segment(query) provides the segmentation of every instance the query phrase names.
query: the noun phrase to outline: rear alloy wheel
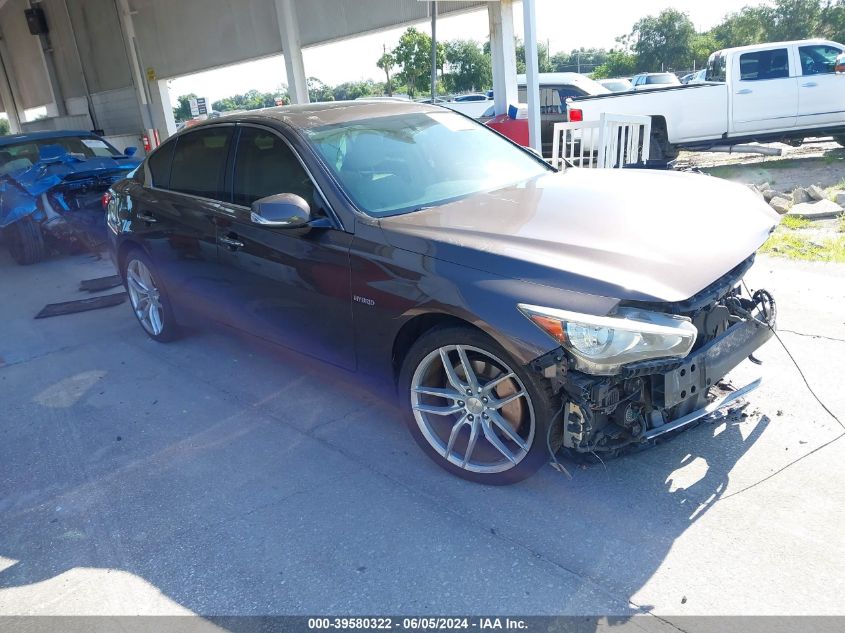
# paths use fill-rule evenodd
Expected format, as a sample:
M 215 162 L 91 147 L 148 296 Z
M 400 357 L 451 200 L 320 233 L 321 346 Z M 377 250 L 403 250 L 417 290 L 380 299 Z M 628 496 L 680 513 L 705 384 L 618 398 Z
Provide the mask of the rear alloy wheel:
M 467 329 L 458 328 L 433 332 L 423 337 L 410 351 L 403 370 L 403 381 L 409 415 L 405 417 L 415 440 L 434 461 L 453 474 L 478 482 L 496 485 L 510 484 L 530 476 L 547 460 L 547 425 L 554 414 L 549 387 L 515 363 L 503 349 L 482 333 Z
M 5 231 L 5 236 L 11 256 L 19 265 L 29 265 L 42 261 L 46 256 L 46 248 L 42 231 L 39 224 L 29 217 L 24 217 L 8 227 Z
M 173 316 L 168 297 L 153 271 L 149 259 L 139 251 L 132 251 L 126 259 L 124 274 L 125 282 L 133 312 L 144 330 L 150 337 L 157 341 L 164 342 L 172 340 L 178 336 L 178 327 Z

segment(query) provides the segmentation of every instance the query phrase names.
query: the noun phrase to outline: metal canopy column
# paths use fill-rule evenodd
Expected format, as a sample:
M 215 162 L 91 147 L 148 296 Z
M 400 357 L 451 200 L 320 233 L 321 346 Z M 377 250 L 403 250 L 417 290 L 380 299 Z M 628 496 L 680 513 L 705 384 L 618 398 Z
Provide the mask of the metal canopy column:
M 288 92 L 293 104 L 304 104 L 309 103 L 307 83 L 302 55 L 299 27 L 294 0 L 275 0 L 276 12 L 278 20 L 282 46 L 282 52 L 284 57 L 288 84 Z
M 516 57 L 513 18 L 513 0 L 502 0 L 488 3 L 488 10 L 493 77 L 494 105 L 496 114 L 506 114 L 509 104 L 518 104 L 518 95 L 516 81 Z
M 523 0 L 524 32 L 524 45 L 526 65 L 526 82 L 528 109 L 529 137 L 529 146 L 538 152 L 542 153 L 540 104 L 538 65 L 538 56 L 536 30 L 536 21 L 535 0 Z
M 15 79 L 11 74 L 11 66 L 7 66 L 8 54 L 4 41 L 0 38 L 0 97 L 5 108 L 9 123 L 11 133 L 16 134 L 21 132 L 21 118 L 22 110 L 20 110 L 18 105 L 19 101 L 17 87 L 15 83 Z

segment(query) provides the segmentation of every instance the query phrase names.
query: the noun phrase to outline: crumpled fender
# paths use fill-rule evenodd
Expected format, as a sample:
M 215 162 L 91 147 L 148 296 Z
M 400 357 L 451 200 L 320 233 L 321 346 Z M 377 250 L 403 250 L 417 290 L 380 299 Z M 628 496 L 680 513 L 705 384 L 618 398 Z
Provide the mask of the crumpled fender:
M 5 177 L 0 180 L 0 229 L 5 228 L 27 216 L 32 215 L 39 211 L 36 201 L 36 198 L 17 186 L 7 178 Z

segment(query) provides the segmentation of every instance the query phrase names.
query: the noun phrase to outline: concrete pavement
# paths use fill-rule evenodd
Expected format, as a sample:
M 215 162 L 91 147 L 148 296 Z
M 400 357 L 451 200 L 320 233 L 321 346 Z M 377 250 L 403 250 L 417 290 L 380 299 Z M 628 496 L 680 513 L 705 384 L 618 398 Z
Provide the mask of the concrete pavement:
M 833 441 L 844 432 L 814 401 L 776 340 L 761 349 L 762 369 L 745 362 L 732 376 L 737 386 L 761 371 L 765 378 L 739 422 L 702 425 L 661 446 L 599 466 L 575 470 L 572 482 L 548 467 L 521 485 L 491 489 L 461 481 L 438 469 L 418 450 L 392 407 L 368 395 L 350 378 L 315 362 L 222 330 L 201 330 L 167 346 L 148 340 L 125 305 L 99 311 L 35 321 L 31 317 L 46 303 L 83 297 L 76 290 L 79 280 L 113 273 L 109 263 L 85 256 L 60 258 L 31 267 L 16 267 L 2 251 L 0 263 L 0 614 L 375 614 L 655 614 L 654 626 L 669 626 L 676 615 L 845 614 L 841 588 L 845 571 L 845 441 Z M 782 336 L 819 395 L 845 419 L 845 297 L 845 267 L 761 258 L 748 277 L 749 286 L 770 288 L 778 300 Z

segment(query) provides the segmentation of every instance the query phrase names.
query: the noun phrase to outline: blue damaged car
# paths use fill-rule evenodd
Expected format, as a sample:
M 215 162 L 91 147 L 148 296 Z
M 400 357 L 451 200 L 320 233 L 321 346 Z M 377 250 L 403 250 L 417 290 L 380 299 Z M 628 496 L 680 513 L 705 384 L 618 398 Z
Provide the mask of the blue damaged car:
M 3 233 L 3 240 L 14 260 L 20 264 L 31 264 L 42 260 L 52 250 L 75 252 L 97 249 L 105 240 L 105 213 L 102 200 L 109 187 L 136 168 L 141 160 L 134 158 L 135 148 L 128 148 L 123 154 L 99 136 L 85 131 L 51 131 L 0 137 L 0 229 Z

